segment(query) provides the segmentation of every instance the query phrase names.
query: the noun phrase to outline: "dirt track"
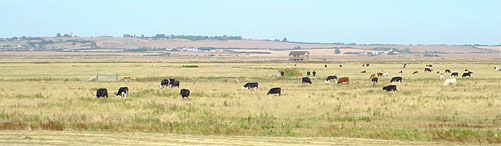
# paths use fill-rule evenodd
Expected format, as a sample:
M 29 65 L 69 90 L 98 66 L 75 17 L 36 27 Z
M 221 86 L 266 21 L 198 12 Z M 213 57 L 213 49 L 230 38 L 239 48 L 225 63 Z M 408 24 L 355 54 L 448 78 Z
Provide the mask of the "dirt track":
M 415 142 L 388 140 L 359 139 L 353 138 L 329 137 L 268 137 L 246 136 L 211 136 L 189 135 L 181 135 L 154 133 L 143 133 L 121 132 L 110 133 L 104 132 L 83 132 L 61 131 L 0 131 L 0 145 L 446 145 L 451 143 L 437 143 Z

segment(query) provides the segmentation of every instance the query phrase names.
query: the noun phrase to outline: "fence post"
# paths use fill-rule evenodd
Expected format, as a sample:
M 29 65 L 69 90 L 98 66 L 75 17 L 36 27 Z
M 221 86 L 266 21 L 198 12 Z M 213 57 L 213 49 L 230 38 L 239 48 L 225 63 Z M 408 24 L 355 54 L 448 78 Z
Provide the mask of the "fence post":
M 96 82 L 98 82 L 99 78 L 99 74 L 96 74 Z

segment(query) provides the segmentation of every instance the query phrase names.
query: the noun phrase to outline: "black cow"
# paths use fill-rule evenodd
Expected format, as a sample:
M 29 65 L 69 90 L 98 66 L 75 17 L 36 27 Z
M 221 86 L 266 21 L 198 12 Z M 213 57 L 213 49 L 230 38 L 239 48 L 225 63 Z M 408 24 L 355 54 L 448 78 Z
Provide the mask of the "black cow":
M 458 77 L 458 72 L 452 72 L 451 75 L 451 77 Z
M 174 87 L 178 87 L 179 89 L 180 81 L 177 80 L 172 83 L 171 84 L 171 88 Z
M 316 71 L 313 71 L 312 74 L 314 76 L 316 76 Z
M 397 91 L 397 89 L 396 85 L 389 85 L 384 87 L 383 86 L 383 90 L 388 91 Z
M 324 64 L 324 67 L 327 68 L 327 64 Z
M 406 67 L 407 64 L 404 64 L 403 67 L 403 68 L 407 68 Z
M 107 89 L 105 88 L 99 88 L 96 93 L 96 97 L 99 98 L 101 97 L 106 98 L 108 97 Z
M 361 71 L 361 73 L 366 73 L 366 70 L 362 70 L 364 71 Z
M 181 97 L 182 95 L 182 99 L 184 99 L 186 96 L 187 100 L 189 95 L 190 95 L 190 90 L 186 89 L 181 89 L 180 92 Z
M 169 80 L 169 84 L 171 85 L 177 80 L 173 79 L 167 79 Z
M 404 72 L 401 70 L 398 72 L 401 74 Z
M 121 87 L 118 89 L 118 93 L 117 91 L 116 96 L 120 98 L 120 100 L 123 96 L 125 100 L 125 98 L 127 98 L 128 91 L 128 87 Z
M 326 78 L 326 82 L 330 82 L 330 80 L 337 80 L 337 76 L 329 76 Z
M 398 82 L 402 83 L 402 77 L 393 77 L 390 81 L 390 83 L 394 82 Z
M 428 67 L 432 67 L 432 65 L 425 65 Z
M 378 78 L 376 77 L 375 77 L 371 79 L 371 83 L 374 84 L 378 82 Z
M 167 87 L 169 84 L 169 79 L 163 79 L 160 84 L 160 88 Z
M 258 82 L 248 82 L 250 83 L 246 83 L 245 86 L 244 84 L 242 88 L 246 88 L 249 89 L 254 88 L 258 89 Z
M 339 65 L 339 67 L 342 67 L 344 65 Z
M 364 65 L 367 67 L 369 67 L 369 64 Z
M 435 72 L 438 73 L 440 73 L 440 71 Z
M 306 76 L 311 76 L 309 75 L 311 74 L 309 70 L 306 74 L 308 75 Z
M 425 68 L 425 72 L 431 72 L 433 70 L 430 68 Z
M 281 93 L 281 88 L 277 87 L 276 88 L 272 88 L 268 91 L 267 95 L 272 94 L 278 94 L 280 97 Z
M 302 83 L 307 83 L 312 84 L 311 79 L 308 77 L 303 77 L 302 79 Z
M 445 73 L 451 73 L 451 70 L 449 69 L 445 69 Z
M 283 72 L 282 70 L 280 73 L 281 76 L 284 76 L 285 74 L 284 70 Z
M 462 76 L 463 77 L 468 77 L 466 76 L 471 77 L 471 74 L 474 72 L 465 72 L 467 73 L 463 73 Z

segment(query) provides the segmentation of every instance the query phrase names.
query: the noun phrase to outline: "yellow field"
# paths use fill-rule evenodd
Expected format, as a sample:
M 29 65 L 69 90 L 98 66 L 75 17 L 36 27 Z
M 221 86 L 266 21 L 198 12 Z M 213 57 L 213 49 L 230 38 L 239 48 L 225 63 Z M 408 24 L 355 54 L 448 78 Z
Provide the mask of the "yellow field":
M 292 138 L 315 137 L 338 137 L 427 142 L 453 142 L 485 144 L 490 143 L 501 143 L 501 101 L 501 72 L 496 72 L 492 68 L 497 65 L 484 62 L 463 63 L 445 62 L 434 64 L 434 73 L 423 73 L 426 62 L 412 64 L 408 63 L 408 69 L 402 69 L 402 63 L 371 64 L 369 68 L 363 68 L 360 63 L 344 63 L 342 69 L 335 64 L 328 64 L 329 68 L 324 68 L 322 64 L 312 64 L 264 63 L 182 63 L 146 61 L 128 62 L 113 62 L 109 59 L 98 62 L 82 60 L 68 63 L 64 60 L 39 60 L 32 62 L 24 60 L 9 60 L 16 63 L 0 63 L 0 130 L 39 131 L 43 133 L 51 131 L 106 132 L 122 133 L 133 132 L 148 132 L 156 134 L 185 134 L 202 136 L 213 135 L 240 136 L 276 136 Z M 458 78 L 458 85 L 443 87 L 436 70 L 450 69 L 462 73 L 466 68 L 474 72 L 473 78 Z M 307 71 L 317 71 L 317 77 L 312 77 L 313 85 L 300 84 L 300 77 L 279 77 L 279 70 L 286 68 L 294 68 L 303 73 Z M 96 73 L 117 73 L 121 76 L 131 76 L 135 78 L 135 82 L 85 82 Z M 394 93 L 381 90 L 383 86 L 388 85 L 391 76 L 398 76 L 400 69 L 404 71 L 402 84 L 397 84 L 398 91 Z M 325 77 L 334 73 L 341 77 L 350 77 L 350 83 L 342 85 L 324 83 Z M 173 78 L 181 80 L 181 88 L 159 88 L 160 79 Z M 130 92 L 128 99 L 120 100 L 111 95 L 121 86 L 129 86 Z M 378 72 L 390 73 L 390 77 L 380 79 L 377 85 L 370 85 L 369 74 Z M 96 88 L 108 88 L 111 97 L 107 99 L 95 99 Z M 253 81 L 259 82 L 260 90 L 241 89 L 242 84 Z M 283 96 L 265 95 L 270 87 L 282 87 Z M 192 94 L 188 100 L 182 100 L 178 92 L 182 88 L 189 88 Z M 197 68 L 182 68 L 187 64 L 200 66 Z M 419 75 L 412 75 L 412 71 L 419 71 Z M 367 74 L 360 73 L 361 70 L 367 70 Z M 251 137 L 256 140 L 261 138 Z

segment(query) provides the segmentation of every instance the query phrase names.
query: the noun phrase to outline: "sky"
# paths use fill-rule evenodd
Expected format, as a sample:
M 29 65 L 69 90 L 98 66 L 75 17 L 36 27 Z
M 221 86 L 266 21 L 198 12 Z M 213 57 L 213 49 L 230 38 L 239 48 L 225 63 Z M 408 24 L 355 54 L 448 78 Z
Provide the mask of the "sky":
M 333 43 L 388 44 L 483 44 L 494 45 L 501 44 L 501 1 L 497 0 L 176 0 L 26 0 L 0 0 L 0 37 L 25 36 L 39 37 L 46 36 L 54 36 L 58 33 L 71 33 L 77 36 L 121 36 L 125 34 L 130 34 L 150 36 L 157 34 L 200 35 L 234 35 L 246 38 L 279 39 L 286 37 L 289 41 Z

